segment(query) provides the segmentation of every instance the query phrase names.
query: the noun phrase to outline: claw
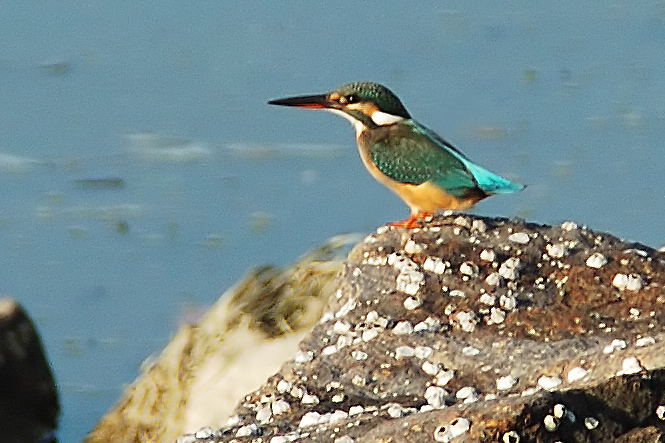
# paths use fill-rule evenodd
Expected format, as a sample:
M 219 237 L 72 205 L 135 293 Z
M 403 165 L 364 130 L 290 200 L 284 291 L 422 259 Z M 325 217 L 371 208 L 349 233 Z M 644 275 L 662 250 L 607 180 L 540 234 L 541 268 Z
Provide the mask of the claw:
M 407 219 L 400 221 L 391 223 L 387 226 L 394 228 L 400 227 L 402 228 L 411 229 L 420 227 L 420 221 L 428 217 L 430 217 L 434 214 L 427 212 L 420 212 L 413 214 Z

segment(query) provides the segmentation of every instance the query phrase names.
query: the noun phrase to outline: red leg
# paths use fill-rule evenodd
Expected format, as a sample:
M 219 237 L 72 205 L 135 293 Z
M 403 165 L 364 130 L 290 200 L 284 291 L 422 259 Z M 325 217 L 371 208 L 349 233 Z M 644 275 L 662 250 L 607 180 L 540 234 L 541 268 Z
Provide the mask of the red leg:
M 411 215 L 408 219 L 396 222 L 390 223 L 389 226 L 392 227 L 400 227 L 410 229 L 420 227 L 419 221 L 425 218 L 429 217 L 433 215 L 432 213 L 424 212 L 420 212 Z

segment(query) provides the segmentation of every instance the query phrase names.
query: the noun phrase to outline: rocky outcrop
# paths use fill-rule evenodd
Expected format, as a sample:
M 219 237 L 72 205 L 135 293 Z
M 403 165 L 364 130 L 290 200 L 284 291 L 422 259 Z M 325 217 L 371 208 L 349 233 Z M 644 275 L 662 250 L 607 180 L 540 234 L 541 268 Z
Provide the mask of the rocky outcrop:
M 233 412 L 234 407 L 242 396 L 258 387 L 297 351 L 299 342 L 320 316 L 327 299 L 334 292 L 333 279 L 342 267 L 342 252 L 346 252 L 349 242 L 358 240 L 357 236 L 340 236 L 331 239 L 288 268 L 264 267 L 254 271 L 225 293 L 197 324 L 184 324 L 163 352 L 146 364 L 143 373 L 125 392 L 122 398 L 100 421 L 85 439 L 85 443 L 130 442 L 173 442 L 181 435 L 208 425 L 222 424 Z
M 36 328 L 22 307 L 12 298 L 1 298 L 0 303 L 0 378 L 2 382 L 0 392 L 0 441 L 4 443 L 51 443 L 56 441 L 55 433 L 60 410 L 57 390 L 50 366 L 45 356 L 42 343 Z
M 352 249 L 320 321 L 301 342 L 299 351 L 257 390 L 243 397 L 225 427 L 211 426 L 180 438 L 180 442 L 386 442 L 660 442 L 665 438 L 665 255 L 646 246 L 635 244 L 567 222 L 556 227 L 454 214 L 437 216 L 417 230 L 381 228 Z

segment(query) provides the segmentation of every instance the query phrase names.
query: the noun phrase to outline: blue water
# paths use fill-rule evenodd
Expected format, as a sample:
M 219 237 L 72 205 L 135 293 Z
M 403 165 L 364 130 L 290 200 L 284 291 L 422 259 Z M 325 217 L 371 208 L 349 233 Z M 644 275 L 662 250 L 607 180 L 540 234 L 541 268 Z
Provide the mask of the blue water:
M 220 293 L 254 266 L 269 263 L 286 264 L 335 233 L 369 230 L 408 215 L 407 207 L 368 176 L 357 157 L 350 124 L 329 114 L 266 106 L 266 100 L 290 95 L 324 92 L 351 80 L 384 82 L 400 96 L 413 116 L 448 139 L 479 164 L 529 186 L 520 194 L 491 197 L 476 207 L 478 213 L 554 223 L 570 220 L 656 247 L 664 244 L 665 194 L 662 187 L 665 129 L 665 57 L 665 5 L 660 2 L 464 2 L 428 1 L 409 7 L 403 2 L 173 2 L 30 1 L 0 5 L 0 238 L 0 293 L 16 296 L 38 322 L 61 391 L 63 407 L 60 435 L 62 442 L 78 441 L 138 374 L 141 361 L 161 348 L 188 313 L 214 302 Z M 88 186 L 77 179 L 119 178 L 125 186 Z

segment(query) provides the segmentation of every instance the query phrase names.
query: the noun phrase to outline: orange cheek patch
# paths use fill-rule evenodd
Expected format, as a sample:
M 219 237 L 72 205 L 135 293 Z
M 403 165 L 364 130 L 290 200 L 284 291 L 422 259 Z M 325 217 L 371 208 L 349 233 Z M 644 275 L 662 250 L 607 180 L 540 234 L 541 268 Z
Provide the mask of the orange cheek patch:
M 371 103 L 367 103 L 361 102 L 359 103 L 354 103 L 347 106 L 348 109 L 357 110 L 361 112 L 366 115 L 371 116 L 373 113 L 378 111 L 378 107 Z

